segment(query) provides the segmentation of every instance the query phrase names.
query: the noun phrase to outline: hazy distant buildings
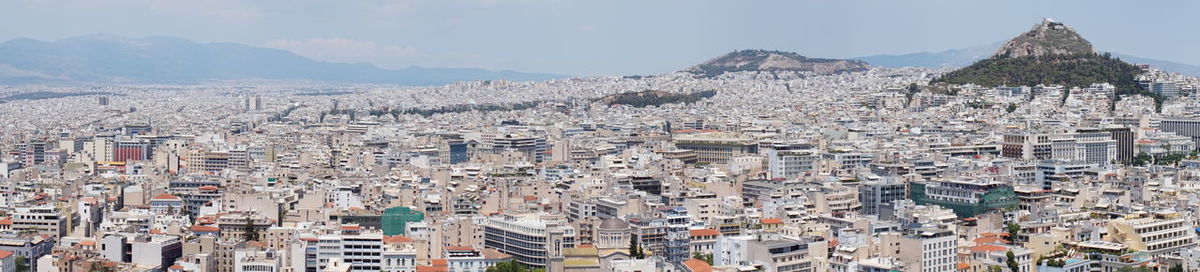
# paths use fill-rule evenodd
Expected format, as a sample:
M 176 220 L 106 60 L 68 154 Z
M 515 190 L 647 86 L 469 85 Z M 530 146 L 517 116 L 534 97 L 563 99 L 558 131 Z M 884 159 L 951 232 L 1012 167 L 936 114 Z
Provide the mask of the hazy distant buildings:
M 260 95 L 251 95 L 244 97 L 244 103 L 243 107 L 245 111 L 262 111 L 262 101 Z

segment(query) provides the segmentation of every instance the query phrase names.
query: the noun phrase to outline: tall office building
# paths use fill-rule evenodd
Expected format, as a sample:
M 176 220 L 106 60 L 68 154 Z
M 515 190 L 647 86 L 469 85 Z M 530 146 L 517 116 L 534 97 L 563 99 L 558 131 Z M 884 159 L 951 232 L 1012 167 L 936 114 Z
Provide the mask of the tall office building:
M 32 140 L 25 143 L 23 151 L 24 159 L 24 163 L 27 165 L 34 165 L 44 163 L 46 159 L 46 155 L 47 143 L 43 140 Z
M 1150 90 L 1151 91 L 1166 97 L 1175 97 L 1181 95 L 1180 89 L 1177 83 L 1169 81 L 1158 81 L 1149 84 Z
M 1116 161 L 1123 164 L 1128 163 L 1133 160 L 1134 152 L 1134 134 L 1132 129 L 1128 127 L 1112 127 L 1104 129 L 1110 133 L 1111 139 L 1116 141 Z
M 891 214 L 894 201 L 907 199 L 907 189 L 904 183 L 893 181 L 879 181 L 877 182 L 870 182 L 862 184 L 858 187 L 859 192 L 858 196 L 862 206 L 862 214 L 869 215 L 876 215 Z
M 1200 146 L 1200 119 L 1164 119 L 1159 122 L 1159 130 L 1166 132 L 1173 132 L 1179 135 L 1189 137 Z
M 442 135 L 448 146 L 447 162 L 450 164 L 460 164 L 469 161 L 468 149 L 469 149 L 468 143 L 464 141 L 462 135 L 456 134 Z
M 151 157 L 152 146 L 150 142 L 137 139 L 123 139 L 115 142 L 113 150 L 113 161 L 118 161 L 125 162 L 130 161 L 149 160 Z
M 244 110 L 249 111 L 257 111 L 262 110 L 262 101 L 260 95 L 253 95 L 251 96 L 246 96 L 244 99 Z

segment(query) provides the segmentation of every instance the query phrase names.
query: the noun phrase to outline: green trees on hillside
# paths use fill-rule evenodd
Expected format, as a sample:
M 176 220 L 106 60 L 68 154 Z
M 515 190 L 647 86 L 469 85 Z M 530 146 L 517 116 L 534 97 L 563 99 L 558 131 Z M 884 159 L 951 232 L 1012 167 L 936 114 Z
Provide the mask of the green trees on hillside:
M 1108 54 L 1071 54 L 1069 55 L 1056 55 L 1028 56 L 1015 58 L 996 56 L 982 60 L 961 69 L 948 73 L 932 81 L 936 83 L 963 84 L 971 83 L 983 86 L 1016 85 L 1035 86 L 1040 84 L 1049 85 L 1060 84 L 1069 87 L 1086 87 L 1094 83 L 1110 83 L 1117 87 L 1117 96 L 1139 94 L 1154 98 L 1159 104 L 1164 97 L 1148 91 L 1138 84 L 1136 76 L 1142 72 L 1138 67 L 1115 58 Z
M 716 95 L 716 91 L 712 90 L 704 91 L 687 94 L 668 93 L 657 91 L 648 91 L 618 94 L 599 99 L 605 101 L 610 105 L 620 104 L 635 107 L 658 106 L 656 105 L 681 103 L 688 104 L 693 103 Z

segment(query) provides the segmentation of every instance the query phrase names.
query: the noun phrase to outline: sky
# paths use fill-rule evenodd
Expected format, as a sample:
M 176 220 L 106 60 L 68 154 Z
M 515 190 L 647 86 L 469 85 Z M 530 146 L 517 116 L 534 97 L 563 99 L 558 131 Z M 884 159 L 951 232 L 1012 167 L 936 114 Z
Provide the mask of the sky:
M 879 54 L 899 54 L 964 48 L 1006 40 L 1027 30 L 1048 16 L 1073 27 L 1100 50 L 1200 65 L 1200 15 L 1200 1 L 998 1 L 796 0 L 786 1 L 746 0 L 341 0 L 333 1 L 289 0 L 0 0 L 0 41 L 22 37 L 51 41 L 81 35 L 103 33 L 132 37 L 173 36 L 200 42 L 234 42 L 253 46 L 279 48 L 322 61 L 372 63 L 384 68 L 423 67 L 465 67 L 576 75 L 631 75 L 658 74 L 678 70 L 737 49 L 766 49 L 792 51 L 811 57 L 854 57 Z

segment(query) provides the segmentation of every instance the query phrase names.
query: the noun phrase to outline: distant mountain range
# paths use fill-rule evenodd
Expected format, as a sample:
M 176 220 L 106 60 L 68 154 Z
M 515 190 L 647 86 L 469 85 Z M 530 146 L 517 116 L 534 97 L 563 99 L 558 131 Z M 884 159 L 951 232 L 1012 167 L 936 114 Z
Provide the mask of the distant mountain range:
M 683 71 L 703 76 L 712 77 L 728 72 L 751 71 L 780 71 L 811 72 L 817 74 L 833 74 L 845 72 L 864 71 L 870 67 L 866 62 L 855 60 L 814 58 L 807 57 L 791 52 L 767 50 L 739 50 L 712 59 L 698 65 L 689 68 Z
M 982 45 L 961 49 L 956 49 L 937 52 L 925 52 L 896 55 L 876 55 L 853 58 L 859 60 L 864 61 L 876 66 L 896 68 L 903 67 L 925 67 L 929 68 L 958 67 L 969 65 L 974 62 L 991 56 L 1002 43 L 1002 41 L 990 44 Z
M 503 79 L 517 81 L 545 80 L 566 77 L 561 75 L 501 71 L 467 68 L 425 68 L 415 67 L 391 70 L 364 63 L 355 64 L 326 62 L 309 59 L 284 50 L 254 47 L 232 43 L 198 43 L 179 38 L 165 37 L 130 38 L 104 34 L 97 34 L 68 38 L 52 42 L 21 38 L 0 43 L 0 84 L 40 83 L 193 83 L 217 80 L 299 80 L 350 83 L 368 83 L 414 85 L 437 85 L 460 81 Z

